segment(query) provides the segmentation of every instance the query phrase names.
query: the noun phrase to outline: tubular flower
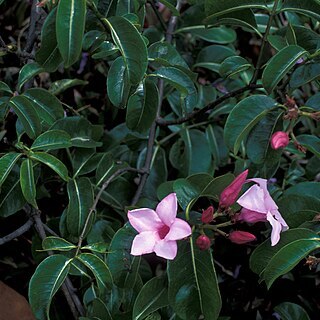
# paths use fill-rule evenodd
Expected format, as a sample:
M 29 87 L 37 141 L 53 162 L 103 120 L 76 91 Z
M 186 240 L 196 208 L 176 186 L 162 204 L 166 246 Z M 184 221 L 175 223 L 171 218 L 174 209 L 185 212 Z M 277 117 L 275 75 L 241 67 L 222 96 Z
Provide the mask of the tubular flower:
M 242 187 L 246 180 L 248 173 L 248 169 L 247 169 L 236 177 L 231 184 L 226 187 L 222 192 L 220 196 L 219 206 L 223 208 L 226 208 L 231 206 L 236 200 L 242 188 Z
M 276 131 L 272 136 L 270 142 L 272 149 L 278 150 L 277 149 L 286 147 L 289 143 L 289 137 L 287 133 L 282 131 Z
M 252 234 L 248 232 L 242 231 L 233 231 L 229 234 L 228 239 L 232 242 L 238 244 L 245 244 L 252 241 L 256 240 L 256 237 Z
M 236 218 L 237 221 L 245 222 L 250 223 L 254 223 L 262 221 L 267 221 L 266 217 L 265 215 L 260 213 L 261 212 L 257 212 L 244 208 L 243 207 L 240 213 Z
M 196 244 L 200 250 L 206 250 L 210 248 L 211 244 L 211 242 L 209 238 L 205 235 L 201 235 L 197 238 L 196 243 Z
M 267 188 L 267 179 L 256 178 L 247 180 L 257 183 L 251 187 L 238 199 L 237 203 L 247 210 L 253 211 L 256 218 L 257 218 L 257 214 L 261 214 L 261 220 L 266 219 L 270 223 L 272 227 L 271 238 L 271 242 L 272 246 L 276 245 L 280 239 L 280 233 L 288 229 L 289 228 L 285 221 L 278 210 L 278 207 L 270 195 Z M 245 214 L 249 214 L 248 212 Z
M 209 206 L 206 210 L 203 210 L 201 218 L 202 223 L 207 224 L 213 221 L 213 216 L 214 210 L 213 206 Z
M 174 259 L 177 253 L 177 241 L 191 235 L 191 226 L 185 221 L 176 217 L 177 211 L 177 199 L 175 193 L 171 193 L 162 200 L 158 205 L 155 211 L 148 208 L 137 209 L 128 211 L 128 218 L 130 223 L 139 233 L 134 239 L 132 244 L 131 251 L 131 255 L 140 255 L 155 252 L 157 256 L 170 260 Z

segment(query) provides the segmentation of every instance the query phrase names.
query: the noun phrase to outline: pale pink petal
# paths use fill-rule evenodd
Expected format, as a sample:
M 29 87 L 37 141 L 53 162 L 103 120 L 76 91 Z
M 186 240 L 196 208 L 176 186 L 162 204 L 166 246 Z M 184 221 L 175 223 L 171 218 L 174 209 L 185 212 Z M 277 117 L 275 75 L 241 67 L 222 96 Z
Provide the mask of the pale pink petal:
M 157 242 L 154 248 L 154 252 L 155 252 L 157 256 L 162 257 L 169 260 L 173 260 L 176 256 L 177 252 L 177 245 L 176 241 L 171 241 L 161 240 Z
M 280 222 L 282 226 L 282 231 L 285 231 L 289 229 L 289 227 L 283 218 L 278 210 L 272 210 L 271 212 L 273 216 L 274 216 L 276 220 Z
M 131 254 L 137 256 L 135 255 L 140 255 L 150 253 L 154 251 L 154 248 L 156 243 L 159 239 L 157 232 L 150 231 L 146 231 L 139 234 L 134 238 L 131 249 Z
M 243 207 L 240 213 L 236 218 L 237 221 L 241 221 L 249 223 L 254 223 L 264 221 L 266 221 L 266 214 L 264 213 L 254 211 L 244 208 Z
M 154 210 L 147 208 L 140 208 L 142 209 L 129 210 L 128 213 L 128 218 L 130 223 L 133 227 L 135 229 L 140 233 L 146 231 L 155 231 L 159 229 L 163 224 Z
M 266 208 L 264 204 L 265 200 L 264 201 L 265 195 L 265 194 L 264 190 L 257 185 L 254 185 L 248 189 L 238 200 L 237 203 L 241 206 L 252 211 L 260 212 L 263 213 L 267 213 L 268 210 Z
M 185 221 L 181 219 L 177 218 L 176 218 L 172 225 L 171 224 L 170 230 L 164 239 L 167 241 L 168 240 L 179 240 L 191 235 L 191 228 L 189 224 Z
M 274 246 L 279 242 L 280 238 L 280 233 L 282 229 L 281 223 L 274 219 L 274 218 L 271 213 L 267 213 L 267 219 L 271 225 L 272 226 L 271 239 L 271 245 Z
M 175 193 L 171 193 L 162 200 L 158 205 L 156 209 L 156 212 L 163 223 L 170 227 L 171 225 L 175 220 L 177 212 L 177 198 Z

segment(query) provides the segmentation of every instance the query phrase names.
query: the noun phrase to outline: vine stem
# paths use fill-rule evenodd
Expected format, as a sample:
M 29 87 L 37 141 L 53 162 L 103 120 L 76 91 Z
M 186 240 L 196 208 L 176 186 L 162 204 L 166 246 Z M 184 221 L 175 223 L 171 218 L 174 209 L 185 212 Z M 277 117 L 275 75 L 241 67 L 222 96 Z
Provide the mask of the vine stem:
M 262 39 L 262 42 L 260 52 L 258 58 L 257 64 L 251 81 L 250 84 L 255 84 L 257 81 L 258 77 L 262 64 L 263 55 L 265 50 L 265 47 L 267 43 L 267 39 L 272 25 L 273 20 L 277 13 L 278 3 L 279 5 L 279 0 L 275 0 L 272 10 L 269 17 L 267 25 L 266 30 Z

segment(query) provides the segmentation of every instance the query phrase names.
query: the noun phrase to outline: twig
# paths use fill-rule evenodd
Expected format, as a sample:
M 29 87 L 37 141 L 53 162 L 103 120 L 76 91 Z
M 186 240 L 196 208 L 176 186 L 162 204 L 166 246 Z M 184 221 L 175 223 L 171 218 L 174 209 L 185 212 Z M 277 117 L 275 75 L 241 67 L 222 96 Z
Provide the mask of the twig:
M 33 0 L 31 7 L 30 22 L 30 27 L 29 27 L 27 39 L 25 49 L 24 47 L 24 52 L 30 53 L 32 51 L 34 43 L 37 37 L 36 30 L 36 24 L 39 18 L 38 9 L 36 5 L 38 1 L 37 0 Z
M 280 0 L 275 0 L 275 2 L 269 17 L 267 25 L 266 30 L 262 39 L 262 42 L 260 52 L 258 58 L 258 59 L 254 73 L 251 81 L 250 84 L 255 84 L 257 81 L 260 70 L 262 65 L 262 61 L 265 48 L 266 45 L 268 41 L 268 39 L 267 39 L 271 28 L 274 17 L 275 17 L 279 1 Z
M 46 231 L 52 235 L 58 237 L 60 236 L 49 227 L 44 223 L 42 223 L 45 230 Z
M 151 0 L 146 2 L 149 3 L 161 25 L 161 26 L 165 32 L 166 30 L 167 32 L 167 27 L 162 17 L 154 3 L 154 0 Z
M 181 124 L 199 116 L 199 115 L 203 114 L 208 111 L 211 110 L 223 102 L 230 98 L 238 95 L 243 93 L 248 90 L 254 90 L 252 89 L 262 88 L 262 85 L 252 84 L 250 84 L 242 88 L 238 89 L 237 89 L 226 94 L 220 97 L 205 107 L 201 109 L 196 110 L 178 119 L 172 120 L 165 120 L 161 118 L 157 118 L 157 124 L 161 126 L 167 126 L 172 125 Z
M 11 233 L 1 238 L 0 239 L 0 245 L 2 245 L 20 236 L 29 230 L 33 225 L 33 220 L 32 218 L 28 218 L 30 219 L 23 225 Z

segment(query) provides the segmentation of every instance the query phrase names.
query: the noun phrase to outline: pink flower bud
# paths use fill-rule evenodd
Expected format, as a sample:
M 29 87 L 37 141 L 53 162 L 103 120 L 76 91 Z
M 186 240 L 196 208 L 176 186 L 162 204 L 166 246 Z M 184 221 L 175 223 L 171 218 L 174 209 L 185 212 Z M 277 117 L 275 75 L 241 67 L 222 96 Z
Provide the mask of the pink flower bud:
M 197 238 L 196 243 L 196 244 L 200 250 L 206 250 L 210 248 L 211 244 L 211 242 L 209 238 L 205 235 L 201 235 Z
M 272 135 L 270 143 L 271 143 L 271 147 L 276 150 L 280 148 L 282 148 L 286 147 L 289 143 L 289 137 L 287 133 L 283 131 L 277 131 Z
M 230 207 L 236 200 L 242 188 L 243 184 L 244 184 L 248 174 L 248 169 L 247 169 L 236 177 L 231 184 L 226 187 L 221 194 L 220 197 L 219 207 L 226 208 L 226 207 Z
M 254 223 L 262 221 L 267 221 L 266 216 L 264 213 L 262 213 L 254 211 L 244 208 L 243 207 L 240 213 L 236 218 L 236 221 L 238 221 L 250 223 Z
M 213 206 L 209 206 L 206 210 L 203 210 L 201 218 L 201 221 L 205 224 L 209 223 L 213 221 L 213 216 L 214 210 Z
M 242 231 L 232 231 L 229 235 L 229 237 L 228 237 L 231 242 L 238 244 L 245 244 L 252 241 L 256 240 L 256 237 L 252 234 L 248 232 Z

